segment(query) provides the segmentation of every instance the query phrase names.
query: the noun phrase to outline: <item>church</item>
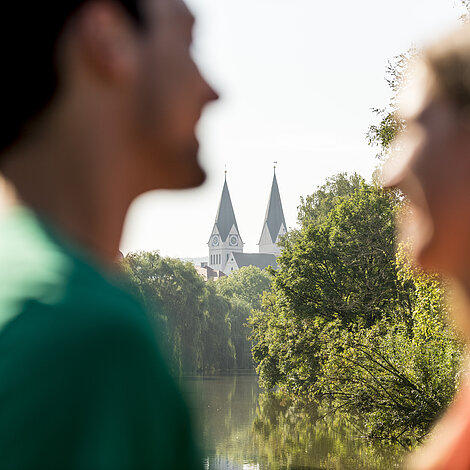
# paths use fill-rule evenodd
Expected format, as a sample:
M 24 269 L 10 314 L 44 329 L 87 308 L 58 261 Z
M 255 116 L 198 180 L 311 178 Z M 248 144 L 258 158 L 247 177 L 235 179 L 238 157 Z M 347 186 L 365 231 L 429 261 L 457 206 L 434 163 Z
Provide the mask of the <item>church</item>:
M 259 253 L 243 253 L 244 244 L 239 231 L 231 200 L 226 178 L 224 184 L 214 226 L 208 243 L 209 249 L 209 267 L 216 271 L 220 271 L 228 275 L 244 266 L 256 266 L 263 269 L 269 266 L 277 268 L 276 258 L 280 255 L 281 251 L 277 244 L 281 236 L 285 234 L 287 230 L 275 170 L 264 222 L 259 241 Z

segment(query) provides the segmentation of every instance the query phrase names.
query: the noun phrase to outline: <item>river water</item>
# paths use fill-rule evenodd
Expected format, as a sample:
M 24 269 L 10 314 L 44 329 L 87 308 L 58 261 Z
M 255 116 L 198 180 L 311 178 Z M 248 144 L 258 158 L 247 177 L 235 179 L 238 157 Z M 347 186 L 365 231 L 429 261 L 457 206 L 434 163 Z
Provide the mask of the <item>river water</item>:
M 313 411 L 299 410 L 272 394 L 265 394 L 259 389 L 256 376 L 249 374 L 222 376 L 186 377 L 181 382 L 196 421 L 196 431 L 203 449 L 205 470 L 334 470 L 391 470 L 399 467 L 403 456 L 401 449 L 387 445 L 383 446 L 373 445 L 361 438 L 358 432 L 337 418 L 319 419 Z

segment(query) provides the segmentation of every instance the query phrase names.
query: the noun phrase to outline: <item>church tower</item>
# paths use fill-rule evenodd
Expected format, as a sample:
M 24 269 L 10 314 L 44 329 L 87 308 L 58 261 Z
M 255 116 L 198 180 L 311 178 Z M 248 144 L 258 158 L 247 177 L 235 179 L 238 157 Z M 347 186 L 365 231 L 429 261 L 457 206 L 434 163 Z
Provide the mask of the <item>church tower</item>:
M 275 168 L 274 173 L 270 196 L 269 199 L 264 223 L 259 243 L 259 253 L 269 253 L 279 257 L 281 251 L 277 244 L 281 236 L 285 234 L 287 229 L 282 206 L 276 175 Z
M 214 269 L 224 271 L 225 266 L 232 252 L 243 253 L 243 242 L 240 236 L 229 192 L 227 182 L 225 178 L 222 194 L 213 229 L 208 243 L 209 249 L 209 266 Z

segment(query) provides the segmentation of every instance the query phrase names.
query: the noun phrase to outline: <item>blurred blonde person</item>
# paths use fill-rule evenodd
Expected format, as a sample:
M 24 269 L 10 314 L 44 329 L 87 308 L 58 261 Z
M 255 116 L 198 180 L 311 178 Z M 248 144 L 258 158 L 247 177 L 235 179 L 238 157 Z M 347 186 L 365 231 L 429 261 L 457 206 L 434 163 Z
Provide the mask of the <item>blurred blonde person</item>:
M 462 320 L 464 335 L 470 342 L 470 329 L 464 326 L 470 323 L 470 196 L 470 28 L 466 25 L 442 41 L 428 48 L 415 66 L 412 82 L 403 96 L 401 110 L 407 126 L 402 142 L 397 146 L 402 153 L 393 157 L 387 164 L 384 170 L 386 185 L 401 189 L 409 201 L 412 216 L 404 229 L 412 238 L 414 255 L 418 265 L 427 270 L 440 272 L 452 279 L 461 301 L 453 306 Z M 408 461 L 408 468 L 416 470 L 470 470 L 470 383 L 462 383 L 454 402 L 437 424 L 425 446 Z

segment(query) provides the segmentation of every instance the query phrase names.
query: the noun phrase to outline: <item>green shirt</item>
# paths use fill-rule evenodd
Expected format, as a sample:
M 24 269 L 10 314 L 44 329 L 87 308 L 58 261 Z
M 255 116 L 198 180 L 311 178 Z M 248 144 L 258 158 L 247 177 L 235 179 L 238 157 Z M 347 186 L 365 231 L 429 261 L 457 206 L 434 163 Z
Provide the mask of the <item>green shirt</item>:
M 0 217 L 0 469 L 99 470 L 142 469 L 187 470 L 200 469 L 200 462 L 194 448 L 188 421 L 188 412 L 160 354 L 150 322 L 139 304 L 112 281 L 83 254 L 62 238 L 28 209 L 19 207 Z

